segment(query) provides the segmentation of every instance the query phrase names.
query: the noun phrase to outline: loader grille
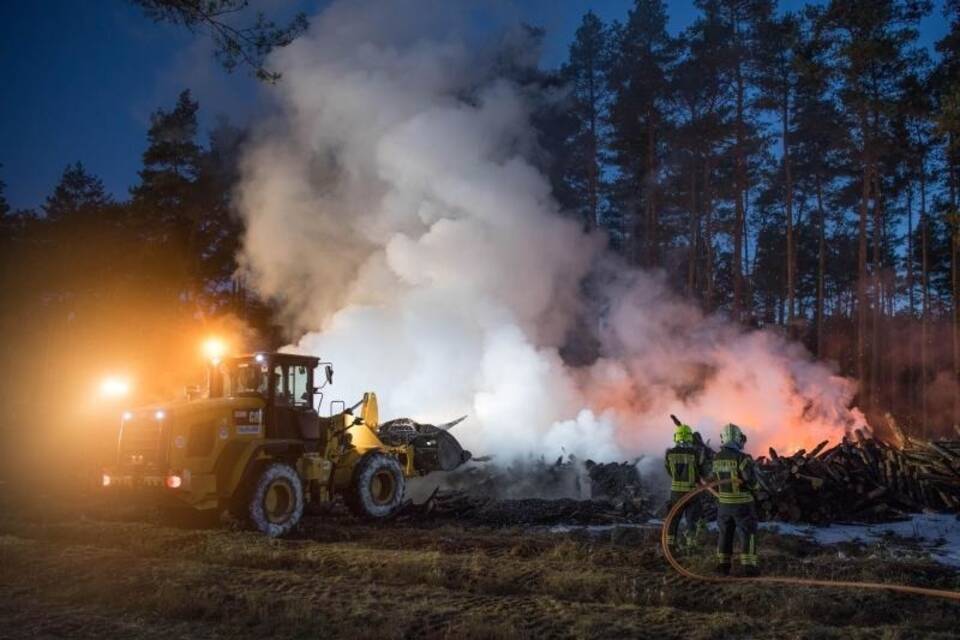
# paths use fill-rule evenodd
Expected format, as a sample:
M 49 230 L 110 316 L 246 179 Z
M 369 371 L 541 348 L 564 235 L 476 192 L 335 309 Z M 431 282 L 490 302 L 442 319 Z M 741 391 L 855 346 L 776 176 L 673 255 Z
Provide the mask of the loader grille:
M 163 442 L 163 429 L 161 423 L 152 416 L 147 415 L 135 417 L 124 424 L 120 435 L 119 452 L 119 464 L 126 466 L 147 466 L 159 464 L 162 460 L 164 451 Z

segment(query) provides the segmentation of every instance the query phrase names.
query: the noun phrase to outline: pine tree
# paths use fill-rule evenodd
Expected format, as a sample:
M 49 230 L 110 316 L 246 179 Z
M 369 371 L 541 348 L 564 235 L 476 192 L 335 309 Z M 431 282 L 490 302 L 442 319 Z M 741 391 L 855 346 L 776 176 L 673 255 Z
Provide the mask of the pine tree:
M 730 108 L 726 100 L 728 85 L 725 77 L 724 44 L 727 32 L 716 11 L 709 9 L 682 34 L 681 40 L 687 54 L 673 69 L 671 88 L 677 119 L 670 140 L 674 162 L 670 176 L 671 186 L 675 196 L 674 205 L 687 213 L 687 260 L 684 288 L 689 296 L 701 293 L 706 307 L 712 308 L 714 304 L 715 274 L 715 205 L 721 180 L 717 174 L 726 137 Z
M 806 197 L 811 199 L 816 218 L 816 290 L 814 308 L 815 335 L 814 350 L 818 357 L 825 357 L 826 301 L 829 275 L 833 274 L 828 264 L 827 222 L 832 216 L 828 212 L 832 199 L 837 176 L 843 173 L 842 154 L 848 145 L 841 115 L 830 93 L 830 80 L 829 45 L 817 27 L 820 16 L 819 9 L 808 9 L 804 17 L 795 63 L 797 75 L 793 134 L 794 146 L 793 158 L 799 187 Z M 843 224 L 836 224 L 836 233 L 843 233 Z M 842 209 L 836 212 L 842 216 Z
M 66 167 L 59 182 L 51 195 L 47 197 L 43 209 L 48 220 L 53 221 L 62 220 L 77 216 L 84 213 L 97 213 L 102 211 L 112 200 L 105 190 L 102 182 L 98 177 L 88 174 L 80 161 Z
M 849 150 L 852 163 L 857 165 L 859 174 L 856 361 L 858 378 L 867 391 L 865 405 L 871 409 L 876 402 L 878 390 L 879 317 L 882 312 L 880 289 L 881 232 L 886 194 L 882 193 L 882 164 L 889 117 L 899 96 L 901 79 L 907 66 L 909 50 L 916 38 L 915 24 L 929 9 L 929 3 L 915 0 L 832 0 L 823 15 L 822 26 L 833 40 L 833 56 L 839 84 L 839 95 L 855 146 Z M 868 248 L 872 244 L 873 269 L 868 270 Z M 872 228 L 872 241 L 868 244 L 868 228 Z M 867 343 L 868 336 L 872 343 L 868 354 Z
M 583 221 L 584 227 L 588 232 L 600 223 L 602 198 L 604 189 L 603 170 L 603 146 L 602 119 L 606 106 L 606 69 L 608 61 L 608 30 L 592 11 L 588 11 L 584 16 L 569 50 L 569 59 L 560 72 L 571 88 L 572 110 L 575 121 L 575 129 L 567 145 L 570 158 L 567 164 L 564 177 L 572 193 L 576 208 Z
M 132 203 L 142 236 L 151 249 L 146 256 L 146 263 L 164 283 L 176 283 L 171 291 L 173 295 L 194 301 L 202 285 L 200 264 L 203 208 L 198 186 L 203 151 L 197 140 L 198 126 L 197 119 L 198 103 L 192 99 L 189 90 L 183 90 L 171 112 L 159 110 L 152 115 L 147 148 L 143 154 L 143 168 L 139 171 L 140 183 L 131 190 Z
M 236 257 L 240 249 L 243 227 L 241 219 L 232 208 L 230 196 L 232 189 L 240 181 L 240 159 L 247 132 L 232 125 L 222 117 L 210 133 L 208 149 L 201 157 L 197 181 L 198 204 L 202 210 L 199 219 L 199 245 L 204 248 L 200 263 L 201 276 L 204 281 L 218 285 L 224 285 L 231 281 L 237 269 Z M 243 300 L 243 294 L 233 282 L 234 298 Z M 226 286 L 214 286 L 213 290 L 226 290 Z M 235 300 L 231 300 L 231 304 L 240 304 Z
M 731 264 L 733 293 L 732 314 L 738 320 L 742 319 L 746 299 L 743 257 L 745 247 L 747 195 L 749 184 L 751 146 L 755 144 L 753 139 L 756 119 L 750 104 L 751 72 L 757 62 L 755 55 L 760 37 L 761 25 L 768 21 L 773 9 L 773 0 L 698 0 L 697 4 L 703 8 L 717 11 L 727 31 L 723 56 L 732 93 L 732 119 L 730 123 L 733 141 L 730 151 L 733 163 L 733 188 L 734 218 L 731 232 L 732 238 Z
M 787 315 L 786 322 L 789 334 L 794 336 L 796 307 L 796 250 L 794 202 L 795 192 L 792 151 L 793 123 L 798 79 L 797 75 L 796 50 L 799 45 L 799 21 L 791 13 L 779 19 L 771 19 L 767 16 L 762 16 L 758 29 L 757 78 L 760 92 L 758 106 L 773 113 L 780 120 L 781 155 L 780 162 L 782 169 L 785 230 L 786 294 Z
M 662 0 L 636 0 L 624 24 L 615 24 L 614 51 L 609 74 L 611 96 L 610 117 L 612 161 L 617 171 L 613 197 L 616 208 L 629 213 L 630 225 L 630 254 L 634 260 L 643 264 L 652 265 L 658 263 L 661 246 L 659 212 L 661 205 L 659 199 L 661 164 L 664 151 L 664 134 L 669 128 L 670 70 L 677 57 L 676 44 L 666 31 L 667 17 L 665 5 Z
M 274 49 L 286 46 L 307 30 L 308 22 L 304 13 L 297 13 L 287 25 L 280 25 L 269 19 L 262 13 L 258 13 L 252 23 L 245 26 L 237 26 L 232 17 L 247 8 L 250 0 L 131 0 L 134 4 L 139 5 L 147 16 L 155 22 L 181 25 L 192 31 L 206 32 L 213 40 L 215 47 L 215 56 L 225 69 L 232 71 L 239 66 L 245 66 L 251 69 L 256 77 L 264 81 L 275 82 L 282 76 L 268 67 L 265 60 Z
M 956 388 L 954 407 L 954 424 L 960 432 L 960 0 L 948 0 L 944 8 L 944 15 L 950 19 L 950 32 L 935 45 L 942 58 L 936 72 L 937 95 L 939 104 L 937 119 L 938 128 L 945 139 L 945 156 L 948 202 L 945 214 L 951 233 L 951 269 L 953 376 Z

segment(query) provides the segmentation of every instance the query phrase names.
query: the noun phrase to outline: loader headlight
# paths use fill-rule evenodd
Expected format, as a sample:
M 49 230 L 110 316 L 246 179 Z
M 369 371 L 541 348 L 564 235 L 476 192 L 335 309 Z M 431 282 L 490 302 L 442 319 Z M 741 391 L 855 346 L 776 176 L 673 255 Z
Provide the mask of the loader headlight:
M 133 417 L 133 413 L 129 411 L 126 411 L 122 414 L 121 419 L 125 422 L 131 420 Z
M 112 481 L 111 476 L 105 473 L 103 473 L 101 479 L 101 483 L 102 487 L 108 487 L 110 486 Z
M 183 482 L 182 477 L 175 474 L 171 474 L 166 477 L 165 482 L 166 487 L 172 489 L 177 489 L 181 487 Z
M 158 420 L 163 420 L 166 416 L 165 411 L 161 410 L 157 410 L 154 415 L 155 419 Z
M 99 390 L 102 397 L 107 398 L 119 398 L 128 395 L 131 386 L 129 380 L 123 377 L 117 376 L 110 376 L 103 379 L 100 384 Z
M 218 337 L 210 337 L 205 340 L 202 346 L 203 352 L 207 359 L 216 364 L 225 356 L 228 350 L 227 343 L 222 339 Z

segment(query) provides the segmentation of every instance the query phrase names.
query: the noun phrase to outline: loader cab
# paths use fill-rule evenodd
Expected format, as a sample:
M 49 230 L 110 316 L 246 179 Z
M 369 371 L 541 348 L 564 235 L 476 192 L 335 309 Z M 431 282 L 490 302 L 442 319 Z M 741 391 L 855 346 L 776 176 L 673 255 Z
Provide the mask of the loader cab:
M 320 395 L 320 386 L 315 385 L 315 375 L 319 362 L 316 357 L 279 353 L 259 353 L 227 359 L 214 367 L 215 371 L 210 375 L 209 397 L 258 397 L 264 401 L 264 414 L 265 434 L 268 439 L 318 439 L 319 424 L 316 398 Z M 332 382 L 332 367 L 325 363 L 321 371 L 325 380 L 322 386 Z

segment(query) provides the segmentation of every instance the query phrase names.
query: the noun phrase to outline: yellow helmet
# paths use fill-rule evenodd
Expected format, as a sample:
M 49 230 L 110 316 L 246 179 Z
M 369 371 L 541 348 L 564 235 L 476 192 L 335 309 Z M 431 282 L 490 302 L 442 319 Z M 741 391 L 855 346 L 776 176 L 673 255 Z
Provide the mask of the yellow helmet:
M 720 441 L 722 446 L 732 444 L 738 447 L 743 447 L 747 440 L 746 436 L 738 426 L 732 423 L 729 423 L 722 428 L 720 436 Z
M 674 442 L 677 444 L 692 444 L 694 440 L 692 428 L 685 424 L 679 424 L 676 428 L 674 435 Z

